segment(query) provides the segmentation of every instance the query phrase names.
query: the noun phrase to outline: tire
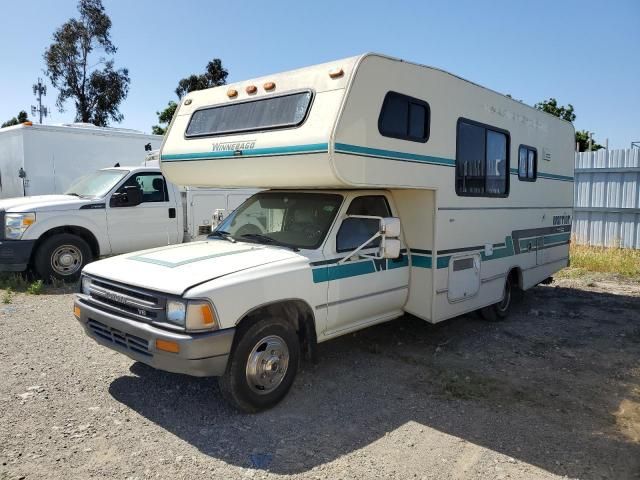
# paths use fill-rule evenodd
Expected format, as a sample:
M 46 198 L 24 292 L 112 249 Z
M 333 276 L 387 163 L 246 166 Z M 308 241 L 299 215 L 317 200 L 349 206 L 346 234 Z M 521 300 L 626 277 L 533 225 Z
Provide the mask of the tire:
M 35 253 L 34 260 L 34 267 L 38 275 L 46 282 L 50 282 L 53 278 L 68 281 L 74 281 L 79 278 L 82 268 L 94 258 L 90 248 L 86 241 L 75 235 L 66 233 L 58 234 L 46 239 L 38 248 Z
M 278 318 L 266 318 L 238 332 L 225 373 L 219 380 L 220 389 L 224 398 L 237 409 L 249 413 L 255 413 L 272 407 L 285 397 L 292 385 L 296 375 L 300 359 L 300 344 L 294 328 L 289 322 Z
M 480 316 L 486 321 L 494 322 L 503 320 L 508 316 L 510 308 L 514 299 L 514 287 L 511 274 L 506 278 L 502 301 L 501 301 L 487 307 L 480 309 Z

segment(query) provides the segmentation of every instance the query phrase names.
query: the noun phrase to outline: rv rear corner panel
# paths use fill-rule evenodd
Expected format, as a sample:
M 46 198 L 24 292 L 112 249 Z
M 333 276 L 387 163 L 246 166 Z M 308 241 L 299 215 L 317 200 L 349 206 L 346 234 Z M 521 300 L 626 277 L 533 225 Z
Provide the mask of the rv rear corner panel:
M 24 167 L 24 147 L 23 128 L 9 128 L 0 130 L 0 198 L 9 198 L 23 196 L 23 182 L 19 175 L 20 169 Z

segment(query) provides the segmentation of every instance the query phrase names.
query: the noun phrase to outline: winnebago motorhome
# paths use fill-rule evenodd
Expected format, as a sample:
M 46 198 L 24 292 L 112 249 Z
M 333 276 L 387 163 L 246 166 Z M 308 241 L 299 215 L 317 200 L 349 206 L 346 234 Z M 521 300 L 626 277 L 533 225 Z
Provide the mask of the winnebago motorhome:
M 134 130 L 102 127 L 81 123 L 57 125 L 43 125 L 27 123 L 0 129 L 0 199 L 35 195 L 60 194 L 67 190 L 71 183 L 78 178 L 100 168 L 113 167 L 117 162 L 121 165 L 138 165 L 145 151 L 145 145 L 150 144 L 153 149 L 159 148 L 162 137 L 157 135 L 148 135 Z
M 168 179 L 179 184 L 210 186 L 258 186 L 271 189 L 254 195 L 223 221 L 207 241 L 134 253 L 94 263 L 86 267 L 74 312 L 87 334 L 102 344 L 159 369 L 201 376 L 219 376 L 222 395 L 241 410 L 256 411 L 276 404 L 291 387 L 301 355 L 311 355 L 317 343 L 409 313 L 433 323 L 478 309 L 490 320 L 506 316 L 515 290 L 528 289 L 567 265 L 572 208 L 573 152 L 574 130 L 571 124 L 441 70 L 375 54 L 369 54 L 188 94 L 181 102 L 161 148 L 161 168 Z

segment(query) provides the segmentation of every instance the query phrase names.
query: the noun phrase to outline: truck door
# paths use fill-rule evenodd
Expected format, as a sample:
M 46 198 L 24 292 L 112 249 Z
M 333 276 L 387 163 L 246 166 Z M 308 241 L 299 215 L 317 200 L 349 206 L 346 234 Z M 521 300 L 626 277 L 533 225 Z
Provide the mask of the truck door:
M 160 172 L 139 172 L 131 175 L 115 192 L 123 192 L 125 186 L 136 186 L 140 189 L 142 202 L 136 206 L 116 206 L 109 202 L 107 208 L 107 226 L 113 254 L 124 253 L 149 248 L 178 243 L 179 239 L 178 225 L 179 205 L 173 197 L 173 188 L 170 195 L 165 179 Z
M 409 272 L 407 256 L 405 252 L 397 259 L 385 259 L 377 260 L 355 256 L 349 261 L 327 265 L 327 277 L 329 282 L 327 311 L 328 315 L 327 333 L 331 334 L 375 322 L 401 312 L 408 295 Z M 376 220 L 346 217 L 350 215 L 368 215 L 386 217 L 393 216 L 389 201 L 385 195 L 364 195 L 353 198 L 343 215 L 341 222 L 334 237 L 335 241 L 327 258 L 343 258 L 353 251 L 377 231 L 380 223 Z M 379 238 L 361 252 L 372 254 L 379 250 Z

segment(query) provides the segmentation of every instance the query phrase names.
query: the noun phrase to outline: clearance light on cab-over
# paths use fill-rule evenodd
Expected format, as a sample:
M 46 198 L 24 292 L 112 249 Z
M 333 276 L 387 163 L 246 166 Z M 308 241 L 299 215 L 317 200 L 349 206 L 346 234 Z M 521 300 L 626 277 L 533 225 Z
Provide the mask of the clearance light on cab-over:
M 276 84 L 273 82 L 266 82 L 265 84 L 264 82 L 263 88 L 267 91 L 271 91 L 271 90 L 275 89 Z
M 237 96 L 238 95 L 238 91 L 235 89 L 232 88 L 227 91 L 227 95 L 229 98 L 233 98 Z
M 257 87 L 254 85 L 250 85 L 246 87 L 246 92 L 249 94 L 255 94 L 257 91 Z
M 344 71 L 342 68 L 338 67 L 335 68 L 330 70 L 329 71 L 329 77 L 333 79 L 342 77 L 344 73 Z

